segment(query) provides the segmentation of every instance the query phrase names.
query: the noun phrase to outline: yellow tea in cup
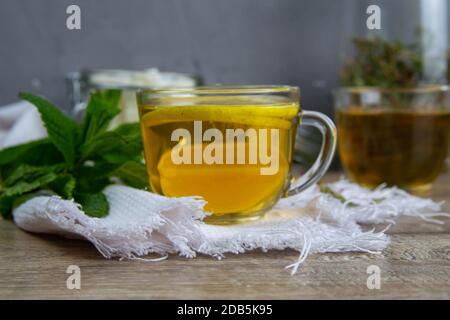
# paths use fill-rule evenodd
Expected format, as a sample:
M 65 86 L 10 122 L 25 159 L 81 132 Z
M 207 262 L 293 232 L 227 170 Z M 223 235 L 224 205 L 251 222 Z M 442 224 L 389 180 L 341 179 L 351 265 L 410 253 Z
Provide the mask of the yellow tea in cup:
M 152 190 L 169 197 L 200 196 L 208 202 L 204 209 L 214 214 L 207 220 L 214 223 L 227 223 L 256 218 L 287 192 L 291 177 L 290 173 L 295 135 L 299 118 L 299 106 L 298 99 L 265 90 L 259 94 L 238 95 L 235 89 L 202 88 L 194 92 L 175 89 L 171 90 L 145 91 L 139 95 L 140 117 L 146 163 Z M 259 91 L 258 88 L 246 89 Z

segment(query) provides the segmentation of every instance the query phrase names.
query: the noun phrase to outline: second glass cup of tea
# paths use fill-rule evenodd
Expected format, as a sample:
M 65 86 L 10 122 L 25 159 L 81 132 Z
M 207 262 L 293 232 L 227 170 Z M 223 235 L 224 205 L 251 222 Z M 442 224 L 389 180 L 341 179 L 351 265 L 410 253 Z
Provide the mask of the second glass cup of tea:
M 280 197 L 302 191 L 321 178 L 328 168 L 334 153 L 336 142 L 336 130 L 331 119 L 320 113 L 301 110 L 299 103 L 299 91 L 298 87 L 280 86 L 240 86 L 236 87 L 215 86 L 182 89 L 143 90 L 137 93 L 145 157 L 150 184 L 154 192 L 170 197 L 201 196 L 207 202 L 205 209 L 212 214 L 206 218 L 207 223 L 220 224 L 236 223 L 256 219 L 262 216 L 265 210 L 273 206 Z M 291 187 L 291 167 L 297 127 L 300 122 L 304 125 L 316 126 L 322 133 L 324 138 L 321 151 L 314 165 Z
M 339 132 L 338 144 L 341 162 L 350 179 L 364 186 L 375 187 L 383 183 L 419 192 L 428 190 L 443 168 L 448 152 L 448 148 L 450 141 L 450 95 L 448 86 L 426 86 L 412 89 L 349 88 L 343 88 L 335 91 L 335 107 L 337 124 Z

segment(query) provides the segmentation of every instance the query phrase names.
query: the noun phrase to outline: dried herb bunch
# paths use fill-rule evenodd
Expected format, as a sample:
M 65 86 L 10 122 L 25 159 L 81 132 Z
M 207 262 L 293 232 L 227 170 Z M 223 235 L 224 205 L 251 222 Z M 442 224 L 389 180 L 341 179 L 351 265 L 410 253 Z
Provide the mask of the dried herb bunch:
M 341 83 L 345 86 L 373 86 L 385 88 L 405 88 L 417 86 L 422 78 L 423 63 L 420 52 L 419 46 L 415 45 L 408 46 L 398 41 L 392 42 L 384 40 L 378 37 L 372 38 L 361 38 L 357 37 L 352 40 L 355 50 L 354 57 L 347 59 L 341 72 Z

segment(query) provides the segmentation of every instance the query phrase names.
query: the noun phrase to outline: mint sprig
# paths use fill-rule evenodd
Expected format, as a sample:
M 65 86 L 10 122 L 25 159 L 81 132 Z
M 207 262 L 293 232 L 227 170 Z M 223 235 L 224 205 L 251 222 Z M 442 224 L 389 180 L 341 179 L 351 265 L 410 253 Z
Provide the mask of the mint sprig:
M 60 110 L 48 101 L 40 97 L 27 93 L 20 93 L 19 97 L 35 105 L 39 112 L 47 130 L 50 142 L 59 150 L 69 165 L 74 165 L 76 149 L 77 131 L 78 128 L 76 122 L 63 114 Z
M 108 185 L 119 179 L 125 184 L 139 188 L 148 187 L 147 173 L 142 161 L 142 143 L 138 124 L 124 124 L 113 130 L 107 131 L 111 121 L 120 111 L 119 106 L 120 90 L 105 90 L 92 93 L 83 118 L 80 124 L 68 117 L 49 101 L 29 93 L 19 93 L 20 97 L 36 106 L 48 133 L 48 138 L 43 139 L 0 150 L 0 212 L 4 218 L 10 218 L 12 209 L 23 201 L 41 193 L 45 190 L 58 195 L 65 199 L 73 199 L 80 204 L 87 215 L 95 217 L 103 217 L 108 214 L 109 206 L 106 197 L 102 191 Z

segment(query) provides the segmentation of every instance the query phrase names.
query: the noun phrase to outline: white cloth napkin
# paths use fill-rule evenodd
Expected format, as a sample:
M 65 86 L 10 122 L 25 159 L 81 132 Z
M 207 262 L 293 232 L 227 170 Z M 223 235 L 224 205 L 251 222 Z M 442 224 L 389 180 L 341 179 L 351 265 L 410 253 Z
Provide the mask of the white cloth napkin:
M 58 234 L 70 238 L 83 238 L 90 241 L 105 258 L 151 259 L 144 257 L 154 252 L 165 258 L 169 254 L 175 253 L 191 258 L 204 253 L 221 259 L 226 253 L 242 253 L 248 250 L 260 249 L 264 251 L 290 248 L 301 252 L 298 260 L 288 267 L 294 274 L 309 253 L 357 251 L 380 253 L 390 243 L 385 231 L 364 230 L 359 224 L 370 223 L 394 223 L 393 219 L 402 216 L 413 216 L 440 223 L 434 218 L 448 215 L 440 212 L 441 204 L 428 199 L 418 198 L 396 188 L 381 188 L 371 191 L 343 179 L 327 186 L 350 200 L 344 203 L 327 193 L 322 193 L 316 185 L 300 194 L 282 200 L 260 220 L 245 224 L 230 226 L 215 226 L 206 224 L 201 220 L 208 214 L 202 209 L 205 202 L 197 197 L 170 198 L 120 185 L 111 185 L 104 190 L 110 205 L 109 215 L 104 218 L 87 217 L 76 203 L 53 196 L 41 196 L 31 199 L 14 210 L 13 218 L 17 226 L 30 232 Z M 16 121 L 7 121 L 0 111 L 0 124 L 7 123 L 13 128 L 0 139 L 0 146 L 24 141 L 26 133 L 27 139 L 42 137 L 42 123 L 23 119 L 32 107 L 17 105 L 16 109 L 26 108 L 16 115 Z
M 40 116 L 36 108 L 26 101 L 23 101 L 0 107 L 0 149 L 38 139 L 45 137 L 47 133 L 40 119 Z

